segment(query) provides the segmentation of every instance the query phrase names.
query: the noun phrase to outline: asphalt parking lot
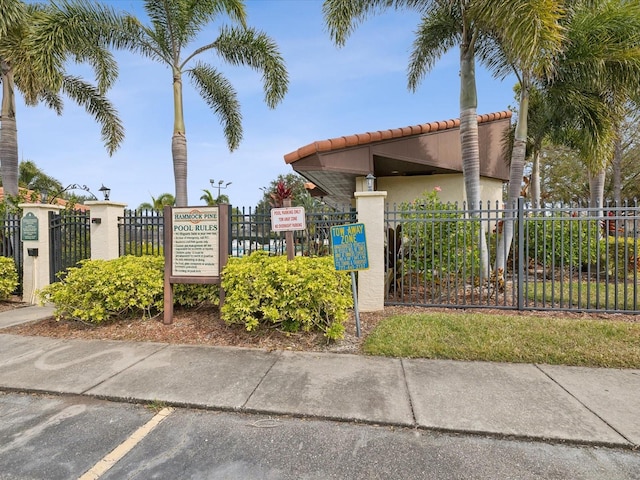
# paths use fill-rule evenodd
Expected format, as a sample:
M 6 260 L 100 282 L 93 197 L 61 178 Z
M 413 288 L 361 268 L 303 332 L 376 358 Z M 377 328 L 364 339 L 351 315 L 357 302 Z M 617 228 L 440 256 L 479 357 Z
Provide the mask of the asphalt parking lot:
M 558 444 L 472 435 L 448 434 L 418 429 L 278 416 L 270 416 L 181 408 L 164 410 L 161 404 L 145 405 L 111 402 L 84 396 L 36 395 L 0 392 L 0 479 L 66 479 L 78 478 L 131 479 L 407 479 L 640 479 L 640 454 L 634 450 Z M 148 431 L 142 431 L 163 409 L 166 415 Z

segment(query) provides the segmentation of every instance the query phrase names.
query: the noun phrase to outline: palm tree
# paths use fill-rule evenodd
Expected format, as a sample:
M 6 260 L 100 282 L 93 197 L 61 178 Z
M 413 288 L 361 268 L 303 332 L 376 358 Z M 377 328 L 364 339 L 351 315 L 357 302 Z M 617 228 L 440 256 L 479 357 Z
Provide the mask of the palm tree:
M 637 109 L 639 104 L 638 83 L 640 76 L 640 5 L 637 1 L 621 0 L 576 0 L 572 5 L 567 34 L 569 40 L 557 63 L 555 76 L 543 85 L 546 100 L 555 113 L 551 126 L 554 139 L 576 149 L 584 161 L 590 177 L 591 206 L 603 206 L 606 165 L 613 159 L 621 125 L 628 112 L 629 104 Z
M 138 206 L 138 210 L 152 210 L 157 212 L 161 212 L 165 206 L 174 206 L 176 202 L 175 198 L 172 194 L 168 193 L 161 193 L 157 198 L 152 196 L 151 197 L 152 200 L 151 203 L 147 202 L 142 203 Z
M 467 204 L 472 215 L 476 217 L 480 202 L 480 172 L 477 115 L 477 94 L 475 72 L 476 50 L 487 49 L 484 45 L 495 42 L 495 37 L 499 33 L 501 44 L 509 44 L 509 58 L 526 60 L 538 52 L 537 39 L 547 43 L 550 30 L 554 36 L 556 32 L 547 24 L 549 5 L 557 5 L 554 1 L 533 2 L 528 0 L 424 0 L 325 0 L 323 7 L 326 22 L 331 36 L 336 44 L 343 45 L 357 24 L 369 15 L 390 8 L 406 8 L 415 10 L 420 18 L 409 66 L 408 81 L 410 90 L 415 90 L 419 82 L 424 76 L 447 51 L 458 45 L 460 54 L 460 131 L 462 162 Z M 480 246 L 483 265 L 482 274 L 489 275 L 488 254 L 485 236 L 481 224 Z
M 20 187 L 25 188 L 40 193 L 44 192 L 49 193 L 62 191 L 64 186 L 56 179 L 48 175 L 38 167 L 33 161 L 28 160 L 26 161 L 21 161 L 19 165 L 19 175 L 18 182 Z
M 200 200 L 206 201 L 205 202 L 208 207 L 209 206 L 215 205 L 217 204 L 216 199 L 212 193 L 207 189 L 203 189 L 203 195 L 201 195 Z
M 228 146 L 232 151 L 238 147 L 242 137 L 242 131 L 240 107 L 235 90 L 229 81 L 216 67 L 201 61 L 195 62 L 195 58 L 207 52 L 215 52 L 224 61 L 232 65 L 244 65 L 261 72 L 264 85 L 265 101 L 270 108 L 274 108 L 283 98 L 288 88 L 288 78 L 284 63 L 275 44 L 266 34 L 246 27 L 246 13 L 242 0 L 173 0 L 169 2 L 162 0 L 145 0 L 144 6 L 152 24 L 145 26 L 133 18 L 127 30 L 122 32 L 127 48 L 168 66 L 172 75 L 174 107 L 174 123 L 172 141 L 172 152 L 177 206 L 188 205 L 187 188 L 187 147 L 182 95 L 183 74 L 187 75 L 206 103 L 220 119 Z M 210 42 L 185 54 L 183 52 L 209 24 L 221 15 L 225 15 L 240 26 L 222 26 L 218 36 Z
M 221 194 L 215 198 L 209 189 L 203 189 L 203 195 L 201 195 L 200 200 L 204 200 L 207 206 L 211 206 L 225 203 L 229 203 L 229 198 L 226 194 Z
M 80 105 L 101 124 L 103 139 L 110 155 L 116 150 L 124 136 L 124 130 L 111 103 L 105 98 L 104 93 L 116 78 L 117 70 L 113 57 L 106 48 L 107 42 L 106 32 L 112 31 L 117 18 L 112 10 L 86 2 L 52 4 L 48 5 L 34 4 L 25 5 L 15 0 L 2 1 L 0 27 L 0 79 L 2 83 L 2 94 L 0 116 L 0 172 L 7 195 L 16 195 L 18 191 L 18 152 L 15 93 L 16 88 L 21 92 L 26 104 L 32 106 L 43 103 L 61 115 L 63 106 L 62 93 Z M 79 77 L 66 74 L 65 69 L 68 62 L 91 65 L 96 75 L 97 87 Z

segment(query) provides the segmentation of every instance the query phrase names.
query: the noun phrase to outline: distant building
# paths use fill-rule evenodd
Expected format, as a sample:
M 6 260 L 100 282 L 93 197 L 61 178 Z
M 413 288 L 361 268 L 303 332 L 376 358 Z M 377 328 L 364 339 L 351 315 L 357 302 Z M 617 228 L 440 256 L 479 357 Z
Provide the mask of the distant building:
M 465 198 L 460 141 L 460 119 L 454 119 L 401 128 L 345 136 L 314 142 L 285 155 L 285 162 L 310 182 L 310 191 L 313 196 L 323 197 L 338 205 L 351 203 L 355 191 L 366 191 L 365 177 L 371 172 L 376 178 L 376 190 L 387 191 L 387 202 L 391 205 L 414 200 L 425 192 L 439 187 L 439 199 L 445 202 L 457 202 L 461 205 Z M 509 181 L 509 170 L 504 149 L 504 141 L 510 127 L 511 115 L 510 110 L 478 116 L 481 201 L 502 201 L 503 184 Z

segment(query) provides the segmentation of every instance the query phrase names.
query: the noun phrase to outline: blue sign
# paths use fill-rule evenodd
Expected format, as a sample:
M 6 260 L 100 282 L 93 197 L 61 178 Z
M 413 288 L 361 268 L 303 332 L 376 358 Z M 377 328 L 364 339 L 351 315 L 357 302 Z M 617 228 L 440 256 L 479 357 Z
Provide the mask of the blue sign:
M 361 222 L 360 224 L 351 224 L 331 227 L 332 245 L 335 269 L 339 271 L 344 271 L 365 270 L 369 268 L 368 257 L 366 242 L 365 227 Z

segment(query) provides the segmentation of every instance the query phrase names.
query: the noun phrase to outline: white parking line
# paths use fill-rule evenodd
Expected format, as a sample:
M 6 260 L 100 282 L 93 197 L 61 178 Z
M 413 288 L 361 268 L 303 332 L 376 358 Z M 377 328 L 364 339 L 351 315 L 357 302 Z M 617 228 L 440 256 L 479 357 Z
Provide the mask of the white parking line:
M 97 480 L 130 451 L 157 426 L 176 409 L 167 406 L 159 412 L 143 426 L 142 426 L 123 442 L 119 445 L 79 478 L 79 480 Z

